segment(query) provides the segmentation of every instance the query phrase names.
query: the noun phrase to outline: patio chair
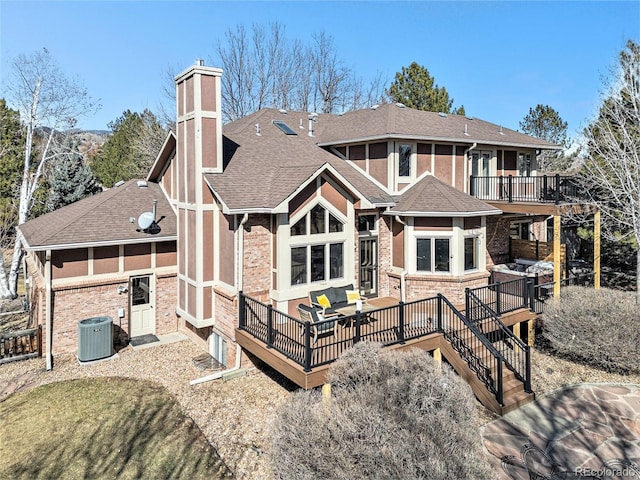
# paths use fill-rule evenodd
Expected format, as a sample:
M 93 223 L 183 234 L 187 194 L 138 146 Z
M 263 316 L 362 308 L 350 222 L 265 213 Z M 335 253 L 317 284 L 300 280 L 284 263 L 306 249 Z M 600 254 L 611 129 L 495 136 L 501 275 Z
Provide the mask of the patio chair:
M 298 310 L 300 319 L 304 322 L 309 322 L 311 327 L 311 333 L 313 336 L 313 344 L 317 343 L 318 336 L 330 333 L 335 337 L 338 323 L 336 320 L 330 321 L 326 321 L 319 311 L 315 308 L 307 306 L 303 304 L 298 304 Z

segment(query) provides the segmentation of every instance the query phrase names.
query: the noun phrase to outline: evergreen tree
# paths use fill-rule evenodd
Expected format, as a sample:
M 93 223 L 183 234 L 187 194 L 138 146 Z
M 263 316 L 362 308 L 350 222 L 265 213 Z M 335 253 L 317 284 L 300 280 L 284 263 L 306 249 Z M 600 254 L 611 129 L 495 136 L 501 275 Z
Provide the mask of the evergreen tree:
M 547 141 L 566 148 L 568 146 L 567 133 L 567 122 L 562 119 L 557 111 L 550 106 L 538 104 L 535 109 L 530 108 L 528 113 L 520 123 L 520 127 L 524 133 Z M 537 163 L 538 169 L 544 171 L 561 170 L 565 170 L 571 166 L 572 158 L 564 155 L 562 151 L 555 151 L 545 150 L 537 158 Z
M 7 107 L 5 99 L 0 99 L 0 246 L 7 247 L 17 221 L 17 208 L 14 200 L 17 195 L 21 179 L 24 143 L 25 142 L 24 131 L 20 122 L 19 112 Z
M 108 125 L 112 132 L 109 138 L 91 164 L 91 171 L 105 187 L 110 187 L 120 180 L 128 180 L 134 178 L 144 178 L 148 172 L 160 149 L 167 133 L 153 113 L 146 109 L 142 113 L 132 112 L 128 109 L 118 118 Z
M 62 156 L 55 164 L 52 170 L 49 180 L 49 194 L 46 204 L 47 211 L 52 211 L 90 195 L 100 192 L 101 188 L 96 181 L 90 169 L 86 164 L 83 155 L 77 150 L 77 143 L 71 148 L 65 149 L 65 153 Z
M 453 100 L 449 95 L 445 87 L 439 87 L 435 83 L 435 79 L 431 76 L 426 68 L 414 62 L 408 67 L 402 67 L 402 71 L 396 73 L 395 78 L 388 91 L 388 95 L 393 102 L 399 102 L 408 107 L 421 110 L 465 115 L 464 106 L 452 109 Z
M 25 141 L 24 132 L 21 125 L 19 112 L 7 107 L 5 99 L 0 99 L 0 198 L 5 199 L 9 199 L 13 198 L 18 187 L 21 178 L 23 157 L 24 141 Z

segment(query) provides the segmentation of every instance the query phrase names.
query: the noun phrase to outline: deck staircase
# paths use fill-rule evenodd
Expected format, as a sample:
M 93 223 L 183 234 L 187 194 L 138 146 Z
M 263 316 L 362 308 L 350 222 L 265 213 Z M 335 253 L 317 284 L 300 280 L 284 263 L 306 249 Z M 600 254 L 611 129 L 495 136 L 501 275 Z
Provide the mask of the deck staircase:
M 510 331 L 500 320 L 494 311 L 471 293 L 467 292 L 467 309 L 462 313 L 444 298 L 447 312 L 443 326 L 445 342 L 443 342 L 442 352 L 457 373 L 466 380 L 481 403 L 487 408 L 500 415 L 507 413 L 535 399 L 535 395 L 531 390 L 530 355 L 529 347 Z

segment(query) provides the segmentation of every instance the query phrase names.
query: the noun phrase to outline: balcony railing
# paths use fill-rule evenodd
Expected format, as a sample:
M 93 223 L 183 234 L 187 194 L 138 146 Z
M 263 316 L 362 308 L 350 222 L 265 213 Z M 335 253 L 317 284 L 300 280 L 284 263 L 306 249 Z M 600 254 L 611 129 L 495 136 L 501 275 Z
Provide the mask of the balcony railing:
M 470 195 L 482 200 L 493 201 L 506 201 L 510 203 L 518 202 L 533 203 L 551 203 L 558 204 L 562 202 L 572 202 L 579 197 L 579 188 L 575 177 L 556 174 L 551 176 L 544 175 L 540 176 L 498 176 L 494 177 L 482 176 L 470 176 Z

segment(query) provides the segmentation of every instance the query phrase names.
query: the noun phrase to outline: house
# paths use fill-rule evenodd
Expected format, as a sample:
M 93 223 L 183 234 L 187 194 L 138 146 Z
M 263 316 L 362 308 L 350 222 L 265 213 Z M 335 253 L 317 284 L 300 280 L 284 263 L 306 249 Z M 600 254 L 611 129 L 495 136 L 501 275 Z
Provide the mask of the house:
M 560 147 L 477 118 L 413 110 L 401 104 L 387 104 L 337 115 L 265 109 L 223 126 L 220 111 L 222 70 L 197 64 L 176 77 L 177 121 L 175 134 L 170 133 L 143 185 L 133 181 L 29 222 L 21 227 L 34 280 L 38 322 L 50 316 L 53 353 L 74 350 L 76 340 L 71 330 L 79 318 L 107 314 L 118 318 L 124 334 L 133 336 L 143 332 L 162 333 L 176 328 L 188 334 L 221 363 L 229 366 L 267 357 L 264 347 L 249 342 L 240 322 L 248 298 L 279 314 L 279 326 L 297 317 L 297 305 L 308 302 L 310 290 L 353 283 L 363 296 L 412 302 L 442 294 L 453 305 L 464 305 L 466 290 L 487 286 L 492 266 L 510 259 L 510 238 L 546 240 L 548 218 L 555 219 L 554 241 L 559 245 L 559 219 L 567 202 L 568 178 L 537 176 L 535 160 L 537 151 Z M 131 291 L 141 277 L 155 291 L 149 323 L 138 327 Z M 143 232 L 129 221 L 145 212 L 155 199 L 162 219 L 159 232 Z M 559 286 L 559 247 L 553 254 Z M 119 284 L 130 289 L 128 297 L 119 292 Z M 531 315 L 517 317 L 531 323 Z M 249 356 L 241 357 L 241 345 Z
M 46 354 L 75 352 L 78 348 L 77 323 L 85 318 L 103 315 L 113 316 L 117 341 L 127 341 L 129 336 L 138 336 L 150 333 L 169 333 L 177 330 L 178 326 L 175 313 L 176 291 L 177 225 L 175 213 L 158 185 L 144 181 L 131 180 L 99 194 L 92 196 L 30 221 L 19 227 L 27 253 L 28 293 L 32 307 L 31 322 L 35 325 L 44 325 L 48 348 Z M 136 220 L 146 211 L 155 211 L 157 229 L 152 232 L 140 230 Z

